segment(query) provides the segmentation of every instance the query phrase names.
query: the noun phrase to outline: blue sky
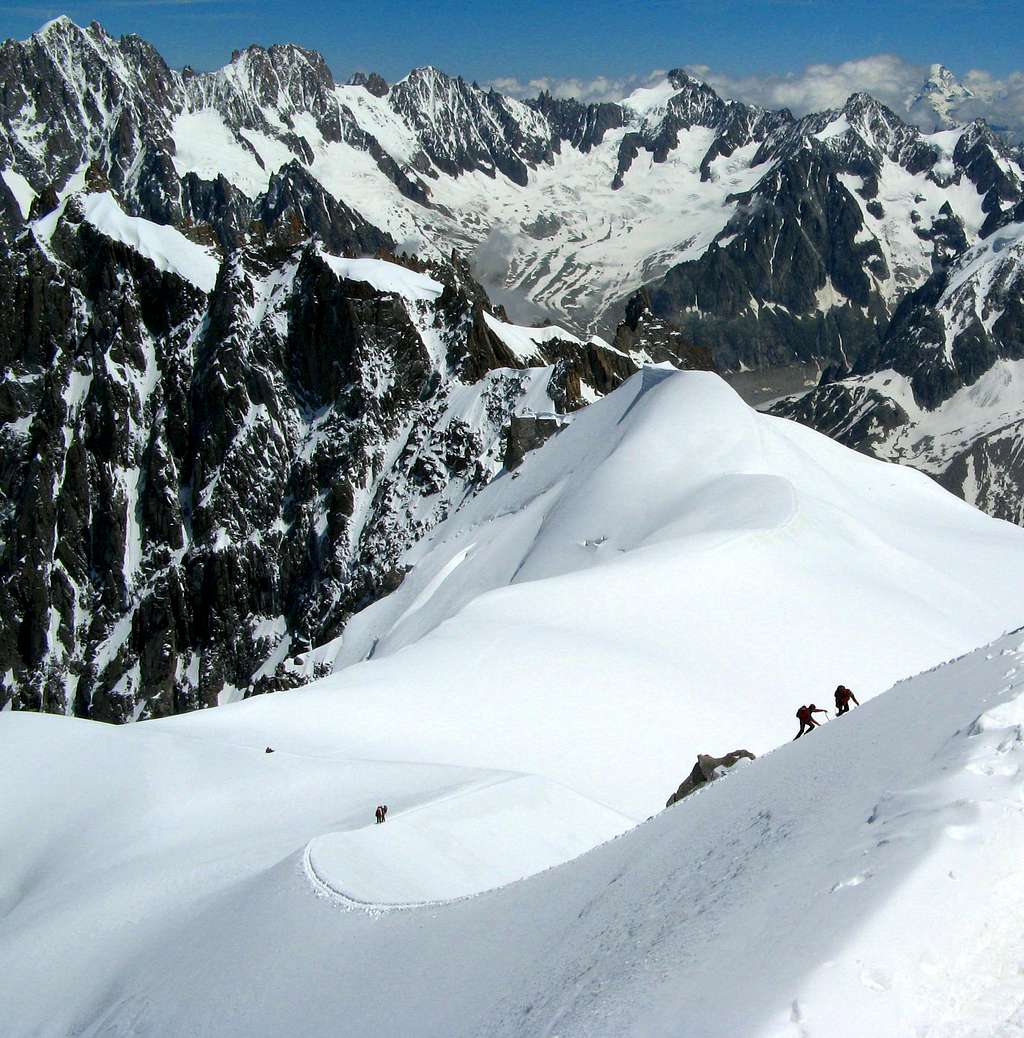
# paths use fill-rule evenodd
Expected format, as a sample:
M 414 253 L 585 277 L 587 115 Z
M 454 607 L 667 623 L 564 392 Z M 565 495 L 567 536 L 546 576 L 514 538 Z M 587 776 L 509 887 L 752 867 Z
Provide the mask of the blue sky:
M 0 36 L 23 38 L 49 18 L 65 12 L 81 25 L 96 18 L 114 35 L 134 31 L 152 41 L 171 64 L 210 68 L 226 63 L 232 49 L 249 43 L 296 42 L 322 51 L 339 78 L 356 69 L 377 70 L 393 80 L 415 66 L 429 63 L 471 79 L 562 77 L 626 76 L 679 65 L 700 64 L 730 75 L 791 72 L 813 63 L 835 63 L 881 53 L 893 53 L 916 65 L 941 60 L 959 74 L 978 67 L 999 78 L 1024 65 L 1021 46 L 1024 0 L 666 0 L 344 0 L 279 3 L 250 0 L 83 0 L 51 5 L 37 0 L 5 1 L 0 8 Z

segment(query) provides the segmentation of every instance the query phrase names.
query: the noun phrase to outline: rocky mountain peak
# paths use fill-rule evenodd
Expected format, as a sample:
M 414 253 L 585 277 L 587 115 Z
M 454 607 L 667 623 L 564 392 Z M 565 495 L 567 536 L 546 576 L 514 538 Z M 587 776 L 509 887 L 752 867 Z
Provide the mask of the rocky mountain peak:
M 375 72 L 366 73 L 362 72 L 356 72 L 349 78 L 348 85 L 364 87 L 368 92 L 377 97 L 385 97 L 391 88 L 383 77 Z
M 975 93 L 959 81 L 952 71 L 942 64 L 936 63 L 931 65 L 927 78 L 918 90 L 907 99 L 906 109 L 917 123 L 932 129 L 951 127 L 957 122 L 957 110 L 961 104 L 974 98 Z
M 690 86 L 701 83 L 681 68 L 675 68 L 668 71 L 666 77 L 674 89 L 678 90 L 682 90 Z
M 964 98 L 974 96 L 972 91 L 961 83 L 950 69 L 938 62 L 931 65 L 928 78 L 922 86 L 921 95 L 937 91 L 947 98 Z
M 331 96 L 335 82 L 322 54 L 291 44 L 266 47 L 255 45 L 233 53 L 230 65 L 199 80 L 206 87 L 203 100 L 210 99 L 219 100 L 238 119 L 245 118 L 237 104 L 251 98 L 260 106 L 269 107 L 284 115 L 294 111 L 307 111 L 322 117 L 333 104 Z
M 85 31 L 80 27 L 67 15 L 60 15 L 43 24 L 32 36 L 46 42 L 67 39 Z
M 473 169 L 493 177 L 499 171 L 520 187 L 527 185 L 529 168 L 552 158 L 551 128 L 539 112 L 525 104 L 467 83 L 460 77 L 451 77 L 430 65 L 414 70 L 391 88 L 388 98 L 389 105 L 415 132 L 426 154 L 438 169 L 453 177 Z

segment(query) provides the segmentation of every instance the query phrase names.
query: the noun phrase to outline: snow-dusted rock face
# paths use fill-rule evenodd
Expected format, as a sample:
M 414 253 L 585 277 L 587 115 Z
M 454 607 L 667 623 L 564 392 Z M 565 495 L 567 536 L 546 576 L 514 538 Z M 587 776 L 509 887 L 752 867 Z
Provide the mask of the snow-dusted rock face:
M 62 195 L 52 212 L 33 220 L 2 262 L 6 289 L 0 311 L 2 524 L 0 666 L 2 703 L 117 721 L 186 710 L 281 686 L 284 657 L 337 636 L 350 614 L 398 584 L 395 558 L 503 467 L 506 431 L 513 414 L 570 411 L 618 384 L 637 369 L 630 357 L 601 342 L 583 342 L 557 328 L 523 329 L 504 322 L 460 260 L 424 264 L 338 256 L 318 238 L 293 243 L 255 233 L 246 246 L 223 254 L 213 235 L 132 217 L 92 169 L 83 190 Z M 380 239 L 361 223 L 349 243 L 356 252 Z
M 883 459 L 903 462 L 929 473 L 953 491 L 994 516 L 1024 523 L 1024 462 L 1021 457 L 1024 427 L 1024 207 L 1019 205 L 978 244 L 968 249 L 903 301 L 879 347 L 863 355 L 851 370 L 834 369 L 826 372 L 819 387 L 805 396 L 779 402 L 774 412 L 798 419 L 846 443 Z

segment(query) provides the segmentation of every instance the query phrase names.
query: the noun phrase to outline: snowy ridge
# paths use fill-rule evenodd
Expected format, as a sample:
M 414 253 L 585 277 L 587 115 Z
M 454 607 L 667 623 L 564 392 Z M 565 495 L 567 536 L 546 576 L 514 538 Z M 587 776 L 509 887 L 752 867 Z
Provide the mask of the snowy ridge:
M 334 674 L 303 689 L 160 724 L 259 748 L 269 743 L 287 749 L 529 772 L 551 779 L 633 818 L 646 817 L 676 787 L 698 753 L 745 748 L 759 754 L 793 736 L 793 712 L 801 702 L 821 700 L 842 680 L 867 700 L 903 675 L 969 649 L 1018 621 L 1018 582 L 1024 570 L 1024 531 L 982 515 L 914 471 L 872 461 L 794 423 L 763 417 L 748 408 L 713 374 L 646 369 L 609 396 L 585 409 L 515 471 L 496 478 L 399 559 L 408 570 L 399 589 L 355 615 L 339 639 L 311 657 L 334 664 Z M 318 715 L 315 733 L 296 712 L 296 702 Z M 629 754 L 622 753 L 621 732 L 629 732 Z
M 84 218 L 104 234 L 131 247 L 141 256 L 151 261 L 157 269 L 174 272 L 207 293 L 213 290 L 220 267 L 220 258 L 209 249 L 192 242 L 173 227 L 156 225 L 150 221 L 126 215 L 110 192 L 86 194 L 83 206 Z
M 553 340 L 580 344 L 580 340 L 563 329 L 556 326 L 550 326 L 537 328 L 512 325 L 501 321 L 490 314 L 485 313 L 483 317 L 486 324 L 511 351 L 516 358 L 525 363 L 538 357 L 540 347 Z
M 393 293 L 409 300 L 436 301 L 443 291 L 443 286 L 438 282 L 424 275 L 393 263 L 374 259 L 343 259 L 320 250 L 319 254 L 340 278 L 365 282 L 380 292 Z

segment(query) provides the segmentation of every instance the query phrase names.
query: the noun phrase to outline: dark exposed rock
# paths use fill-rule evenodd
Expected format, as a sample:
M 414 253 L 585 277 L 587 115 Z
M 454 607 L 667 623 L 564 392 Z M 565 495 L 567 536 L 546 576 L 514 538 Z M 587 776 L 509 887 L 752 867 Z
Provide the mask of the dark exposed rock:
M 721 777 L 741 759 L 755 760 L 754 755 L 747 750 L 737 750 L 718 758 L 704 754 L 698 755 L 697 761 L 689 775 L 666 802 L 666 809 L 707 784 Z
M 393 108 L 418 134 L 426 154 L 438 169 L 452 176 L 473 169 L 492 177 L 499 171 L 516 184 L 526 185 L 529 165 L 544 161 L 551 154 L 551 144 L 545 123 L 539 117 L 536 126 L 522 126 L 514 115 L 509 101 L 495 91 L 485 92 L 459 78 L 448 77 L 435 68 L 419 68 L 390 89 L 389 100 Z
M 507 433 L 504 457 L 504 465 L 509 471 L 517 468 L 527 453 L 540 447 L 562 427 L 557 417 L 537 415 L 516 415 L 511 418 Z
M 584 104 L 574 99 L 555 98 L 546 91 L 528 103 L 544 116 L 551 127 L 557 144 L 564 140 L 580 151 L 586 153 L 601 142 L 609 131 L 622 127 L 626 122 L 626 113 L 620 105 L 608 103 Z
M 645 356 L 654 363 L 668 362 L 683 370 L 717 370 L 711 351 L 706 348 L 694 346 L 679 327 L 670 321 L 655 315 L 650 295 L 645 289 L 633 294 L 626 305 L 624 320 L 617 327 L 614 345 L 617 350 L 624 354 Z
M 372 72 L 368 74 L 361 72 L 355 72 L 349 81 L 349 85 L 362 86 L 373 95 L 380 98 L 386 96 L 390 88 L 386 80 L 376 72 Z
M 313 235 L 321 239 L 330 250 L 338 254 L 356 256 L 394 249 L 394 243 L 390 236 L 378 231 L 351 209 L 328 194 L 303 165 L 293 160 L 271 177 L 267 192 L 262 196 L 256 216 L 269 239 L 286 247 L 293 247 Z

